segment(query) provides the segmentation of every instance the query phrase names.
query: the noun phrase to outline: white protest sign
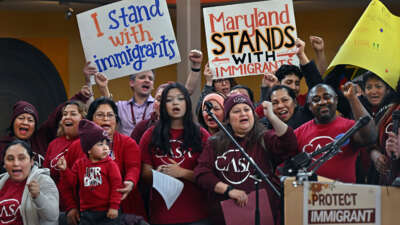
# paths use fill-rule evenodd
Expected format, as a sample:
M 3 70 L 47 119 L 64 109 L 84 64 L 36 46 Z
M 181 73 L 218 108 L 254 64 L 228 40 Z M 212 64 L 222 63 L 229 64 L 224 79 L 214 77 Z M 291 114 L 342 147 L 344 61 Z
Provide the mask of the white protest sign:
M 304 185 L 304 204 L 303 225 L 342 225 L 346 224 L 379 225 L 381 224 L 381 190 L 379 186 L 330 183 L 320 183 L 314 182 L 310 183 L 306 182 Z
M 124 0 L 87 11 L 77 15 L 77 19 L 82 43 L 85 55 L 87 61 L 91 61 L 93 66 L 97 67 L 98 71 L 106 74 L 108 79 L 112 79 L 160 67 L 171 64 L 180 62 L 180 57 L 166 1 L 164 0 Z
M 274 0 L 272 1 L 266 1 L 205 8 L 203 10 L 205 26 L 208 54 L 210 66 L 215 79 L 224 78 L 263 74 L 266 70 L 270 72 L 277 69 L 283 64 L 293 64 L 298 65 L 299 61 L 295 54 L 295 41 L 297 36 L 293 6 L 292 0 Z

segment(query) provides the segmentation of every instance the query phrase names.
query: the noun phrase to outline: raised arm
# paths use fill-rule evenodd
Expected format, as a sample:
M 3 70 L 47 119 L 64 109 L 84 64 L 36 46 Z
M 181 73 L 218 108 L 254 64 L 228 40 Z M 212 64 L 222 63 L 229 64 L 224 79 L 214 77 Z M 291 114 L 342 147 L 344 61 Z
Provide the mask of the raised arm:
M 266 117 L 271 124 L 274 129 L 276 134 L 278 137 L 284 135 L 286 132 L 288 128 L 288 125 L 281 120 L 274 114 L 273 110 L 272 103 L 268 101 L 263 101 L 262 104 L 264 109 L 264 113 Z
M 322 38 L 317 36 L 311 36 L 309 37 L 311 45 L 316 55 L 316 63 L 318 70 L 320 74 L 324 74 L 327 68 L 327 63 L 325 54 L 324 49 L 324 42 Z
M 200 82 L 201 72 L 201 64 L 203 59 L 203 55 L 201 51 L 197 50 L 194 49 L 189 52 L 188 58 L 190 62 L 190 71 L 187 78 L 185 86 L 187 89 L 190 95 L 192 95 L 194 91 L 197 87 Z
M 377 138 L 377 132 L 374 120 L 372 118 L 368 112 L 361 103 L 358 97 L 356 92 L 355 85 L 351 82 L 347 82 L 343 87 L 343 93 L 349 102 L 354 118 L 354 120 L 358 120 L 362 117 L 367 116 L 371 117 L 370 121 L 367 125 L 362 128 L 352 136 L 352 143 L 359 147 L 370 145 L 375 143 Z
M 198 102 L 197 101 L 196 111 L 195 113 L 199 112 L 204 97 L 210 93 L 214 92 L 214 89 L 212 85 L 212 73 L 208 63 L 207 63 L 204 68 L 203 74 L 205 78 L 206 82 L 206 83 L 200 95 Z
M 263 75 L 261 87 L 260 103 L 262 103 L 264 101 L 268 100 L 268 98 L 269 90 L 273 87 L 280 84 L 277 78 L 273 73 L 266 71 Z

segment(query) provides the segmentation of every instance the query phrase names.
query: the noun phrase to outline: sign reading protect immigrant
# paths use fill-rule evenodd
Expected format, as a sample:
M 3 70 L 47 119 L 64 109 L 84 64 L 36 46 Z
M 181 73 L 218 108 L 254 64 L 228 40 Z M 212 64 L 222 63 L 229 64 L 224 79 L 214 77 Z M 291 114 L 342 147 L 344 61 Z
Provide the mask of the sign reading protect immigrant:
M 125 0 L 93 9 L 77 15 L 77 19 L 82 43 L 85 55 L 87 61 L 91 61 L 91 65 L 96 66 L 99 72 L 106 74 L 108 79 L 112 79 L 180 62 L 180 57 L 167 5 L 165 0 Z
M 295 41 L 297 36 L 293 6 L 292 0 L 274 0 L 270 1 L 265 1 L 206 8 L 203 9 L 208 54 L 210 66 L 215 79 L 244 76 L 256 75 L 277 70 L 283 64 L 299 64 L 298 59 L 295 53 Z
M 377 186 L 330 183 L 326 183 L 306 182 L 304 185 L 304 206 L 303 225 L 342 225 L 346 224 L 369 225 L 381 225 L 381 189 Z

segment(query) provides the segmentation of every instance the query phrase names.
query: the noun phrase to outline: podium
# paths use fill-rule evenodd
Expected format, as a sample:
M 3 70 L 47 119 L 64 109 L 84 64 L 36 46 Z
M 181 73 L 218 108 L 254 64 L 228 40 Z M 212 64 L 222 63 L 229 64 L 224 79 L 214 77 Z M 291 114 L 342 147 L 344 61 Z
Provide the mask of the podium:
M 295 179 L 293 178 L 287 178 L 284 182 L 284 219 L 286 225 L 304 225 L 303 221 L 304 211 L 303 213 L 304 205 L 303 201 L 304 199 L 304 185 L 294 185 Z M 387 225 L 400 224 L 400 188 L 396 187 L 377 186 L 371 185 L 365 185 L 364 184 L 365 188 L 373 186 L 380 191 L 380 217 L 381 225 Z M 337 185 L 349 185 L 329 180 L 330 183 Z M 357 188 L 364 189 L 363 185 L 357 185 Z M 328 181 L 326 179 L 322 181 L 319 179 L 317 181 L 325 183 Z

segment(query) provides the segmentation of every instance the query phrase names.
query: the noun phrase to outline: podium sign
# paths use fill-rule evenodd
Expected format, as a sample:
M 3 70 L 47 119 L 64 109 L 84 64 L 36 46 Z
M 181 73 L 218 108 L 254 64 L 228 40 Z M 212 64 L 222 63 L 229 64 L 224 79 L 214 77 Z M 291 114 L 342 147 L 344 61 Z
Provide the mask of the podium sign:
M 304 186 L 303 225 L 324 225 L 328 224 L 333 225 L 351 224 L 374 225 L 381 225 L 381 189 L 377 186 L 334 183 L 306 182 Z

